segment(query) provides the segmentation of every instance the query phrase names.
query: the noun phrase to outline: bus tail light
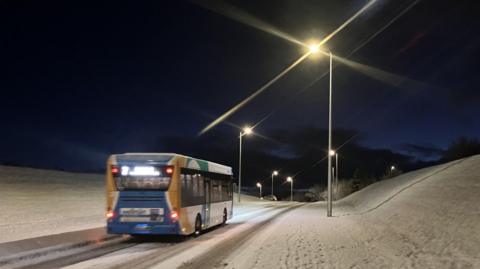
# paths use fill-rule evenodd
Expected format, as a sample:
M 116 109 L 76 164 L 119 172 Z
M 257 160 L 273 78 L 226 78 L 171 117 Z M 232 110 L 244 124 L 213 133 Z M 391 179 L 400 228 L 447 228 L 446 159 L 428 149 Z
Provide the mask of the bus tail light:
M 172 222 L 176 222 L 178 220 L 179 216 L 178 212 L 174 210 L 172 210 L 170 214 L 170 218 Z
M 164 169 L 165 174 L 169 176 L 171 176 L 172 175 L 174 171 L 174 167 L 172 166 L 165 166 Z
M 120 168 L 117 166 L 111 166 L 111 172 L 113 176 L 118 176 L 120 173 Z
M 114 216 L 115 215 L 113 211 L 109 210 L 108 212 L 107 210 L 106 216 L 107 220 L 111 220 Z

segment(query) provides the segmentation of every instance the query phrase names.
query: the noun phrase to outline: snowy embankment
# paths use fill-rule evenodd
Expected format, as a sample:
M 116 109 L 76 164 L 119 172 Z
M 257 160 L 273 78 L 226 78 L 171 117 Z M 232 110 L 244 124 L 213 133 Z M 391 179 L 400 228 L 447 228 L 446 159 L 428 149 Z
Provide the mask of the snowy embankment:
M 0 243 L 5 242 L 52 234 L 55 234 L 104 226 L 105 190 L 104 175 L 92 174 L 70 173 L 58 171 L 6 166 L 0 166 L 0 211 L 2 215 L 0 219 Z
M 242 246 L 224 260 L 227 268 L 466 268 L 480 268 L 480 155 L 457 161 L 408 173 L 396 178 L 376 183 L 334 204 L 334 218 L 327 218 L 325 203 L 314 203 L 293 211 L 281 217 L 257 235 L 255 239 Z

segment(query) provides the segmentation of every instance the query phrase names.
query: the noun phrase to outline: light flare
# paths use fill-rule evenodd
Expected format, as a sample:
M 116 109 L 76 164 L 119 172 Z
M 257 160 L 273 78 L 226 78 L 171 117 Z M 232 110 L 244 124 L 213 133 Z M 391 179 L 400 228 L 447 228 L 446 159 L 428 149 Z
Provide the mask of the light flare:
M 244 106 L 253 99 L 264 91 L 270 86 L 281 78 L 292 69 L 300 63 L 309 56 L 309 53 L 306 53 L 285 69 L 280 73 L 249 96 L 232 108 L 216 119 L 208 125 L 203 129 L 202 129 L 198 135 L 202 135 L 203 134 L 223 121 L 229 117 L 234 113 Z
M 409 91 L 414 92 L 418 89 L 428 87 L 428 85 L 424 83 L 410 78 L 386 71 L 370 66 L 360 63 L 344 58 L 337 55 L 333 55 L 334 60 L 351 68 L 360 73 L 377 80 L 385 83 L 389 85 Z
M 416 0 L 409 5 L 393 18 L 386 24 L 369 37 L 353 50 L 350 54 L 351 55 L 353 54 L 362 48 L 377 36 L 380 34 L 396 21 L 407 12 L 417 4 L 421 1 L 420 0 Z
M 352 16 L 341 25 L 335 30 L 330 34 L 324 38 L 322 40 L 319 44 L 319 46 L 322 46 L 323 45 L 336 35 L 339 32 L 347 26 L 354 20 L 359 16 L 365 12 L 368 8 L 374 4 L 378 0 L 371 0 L 364 6 Z
M 266 22 L 259 19 L 239 8 L 229 4 L 223 1 L 205 1 L 195 0 L 194 3 L 214 12 L 222 15 L 239 22 L 275 36 L 298 45 L 305 46 L 305 44 L 293 36 L 285 32 L 280 30 L 274 26 Z
M 251 95 L 235 106 L 201 130 L 198 135 L 202 135 L 206 132 L 226 119 L 253 99 L 258 95 L 264 91 L 271 85 L 286 74 L 290 70 L 301 62 L 307 57 L 319 51 L 319 48 L 352 22 L 378 0 L 371 0 L 351 17 L 330 34 L 313 47 L 309 47 L 309 45 L 280 30 L 269 24 L 258 19 L 244 11 L 236 7 L 227 4 L 221 1 L 211 1 L 207 3 L 199 1 L 194 2 L 203 7 L 260 30 L 302 46 L 309 48 L 308 52 L 303 55 L 295 62 Z

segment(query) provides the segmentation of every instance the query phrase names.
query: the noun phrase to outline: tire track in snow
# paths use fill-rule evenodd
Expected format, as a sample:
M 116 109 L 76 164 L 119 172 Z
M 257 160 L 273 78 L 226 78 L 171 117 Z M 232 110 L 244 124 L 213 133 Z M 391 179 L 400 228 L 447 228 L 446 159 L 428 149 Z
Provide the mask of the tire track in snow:
M 234 252 L 237 248 L 244 244 L 259 232 L 279 217 L 287 213 L 304 205 L 305 204 L 299 204 L 291 206 L 276 213 L 271 217 L 262 221 L 257 224 L 218 244 L 207 252 L 185 263 L 177 268 L 184 269 L 199 269 L 222 268 L 228 265 L 228 264 L 223 263 L 224 259 L 230 254 Z
M 88 241 L 81 243 L 48 248 L 46 250 L 32 251 L 28 252 L 24 255 L 20 254 L 12 259 L 3 261 L 0 265 L 0 268 L 21 268 L 25 269 L 36 268 L 56 268 L 84 260 L 93 258 L 123 249 L 131 247 L 138 244 L 131 240 L 120 237 L 113 237 L 110 239 L 95 241 Z

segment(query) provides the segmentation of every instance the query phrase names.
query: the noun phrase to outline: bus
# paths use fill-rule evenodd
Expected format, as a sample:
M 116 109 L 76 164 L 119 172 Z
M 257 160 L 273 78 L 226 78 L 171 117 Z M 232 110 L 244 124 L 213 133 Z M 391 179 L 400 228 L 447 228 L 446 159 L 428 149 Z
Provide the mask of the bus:
M 207 161 L 172 153 L 126 153 L 113 155 L 108 158 L 106 178 L 107 202 L 107 233 L 112 234 L 129 234 L 133 235 L 152 234 L 188 235 L 192 234 L 199 235 L 203 230 L 216 225 L 224 224 L 232 217 L 233 201 L 232 171 L 230 167 Z

